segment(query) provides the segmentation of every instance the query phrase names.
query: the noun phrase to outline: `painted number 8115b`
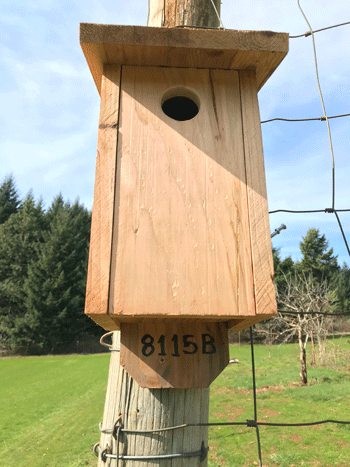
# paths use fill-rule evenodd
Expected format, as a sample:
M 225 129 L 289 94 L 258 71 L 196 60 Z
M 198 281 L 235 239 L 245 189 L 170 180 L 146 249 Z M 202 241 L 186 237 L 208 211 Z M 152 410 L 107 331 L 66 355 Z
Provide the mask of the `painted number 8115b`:
M 143 344 L 142 353 L 145 357 L 150 357 L 156 350 L 159 350 L 158 356 L 166 356 L 168 351 L 172 351 L 171 355 L 174 357 L 180 357 L 181 353 L 187 355 L 191 355 L 196 354 L 200 349 L 203 354 L 215 354 L 216 352 L 215 338 L 209 334 L 201 334 L 201 350 L 193 339 L 195 335 L 183 335 L 181 340 L 177 334 L 174 334 L 171 340 L 171 344 L 167 343 L 164 335 L 161 335 L 157 342 L 157 349 L 154 343 L 156 338 L 149 334 L 145 334 L 141 339 L 141 343 Z M 169 345 L 170 350 L 167 350 Z

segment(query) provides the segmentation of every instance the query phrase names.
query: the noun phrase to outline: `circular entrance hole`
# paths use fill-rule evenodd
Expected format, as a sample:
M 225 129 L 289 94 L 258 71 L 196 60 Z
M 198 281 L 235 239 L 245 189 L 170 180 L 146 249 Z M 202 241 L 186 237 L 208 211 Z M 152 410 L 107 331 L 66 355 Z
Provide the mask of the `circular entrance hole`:
M 183 121 L 190 120 L 198 114 L 199 110 L 199 100 L 197 96 L 191 91 L 187 89 L 180 88 L 176 88 L 169 91 L 165 94 L 162 100 L 162 109 L 165 114 L 169 117 L 175 120 L 179 121 Z

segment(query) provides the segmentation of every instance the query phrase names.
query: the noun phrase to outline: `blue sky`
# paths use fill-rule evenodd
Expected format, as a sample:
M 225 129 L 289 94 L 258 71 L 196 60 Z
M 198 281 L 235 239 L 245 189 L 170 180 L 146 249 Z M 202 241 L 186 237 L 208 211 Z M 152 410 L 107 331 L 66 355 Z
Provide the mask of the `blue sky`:
M 0 180 L 12 172 L 23 197 L 32 188 L 36 199 L 42 197 L 46 208 L 60 191 L 66 199 L 73 201 L 78 198 L 87 208 L 92 208 L 99 102 L 99 98 L 79 44 L 79 22 L 145 25 L 147 20 L 147 0 L 112 1 L 20 0 L 16 2 L 3 0 L 0 15 L 1 30 L 0 51 Z M 331 159 L 325 121 L 298 123 L 273 122 L 262 125 L 269 206 L 269 210 L 284 209 L 305 210 L 331 208 Z M 322 112 L 315 75 L 311 37 L 290 40 L 290 52 L 277 70 L 259 93 L 261 120 L 277 117 L 296 118 L 320 117 Z M 321 84 L 328 116 L 350 112 L 350 25 L 315 34 Z M 255 30 L 271 30 L 296 35 L 306 32 L 308 28 L 295 0 L 222 0 L 222 22 L 227 29 Z M 338 257 L 339 263 L 350 262 L 334 214 L 317 214 L 303 215 L 280 213 L 270 215 L 271 232 L 283 222 L 287 227 L 272 243 L 281 249 L 282 258 L 291 254 L 294 260 L 300 257 L 299 242 L 310 227 L 318 228 L 326 236 Z M 336 170 L 336 209 L 350 208 L 350 169 L 349 146 L 350 117 L 331 120 Z M 349 2 L 344 0 L 301 0 L 301 4 L 313 28 L 317 29 L 350 20 Z M 345 232 L 350 239 L 350 213 L 339 213 Z

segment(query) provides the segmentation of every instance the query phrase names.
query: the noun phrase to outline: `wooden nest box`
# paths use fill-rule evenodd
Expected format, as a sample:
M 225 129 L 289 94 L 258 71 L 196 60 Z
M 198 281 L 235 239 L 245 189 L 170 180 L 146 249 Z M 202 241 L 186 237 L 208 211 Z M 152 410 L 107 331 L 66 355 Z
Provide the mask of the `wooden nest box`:
M 226 327 L 240 330 L 276 314 L 276 303 L 260 121 L 257 93 L 285 56 L 288 49 L 288 34 L 250 31 L 187 29 L 81 24 L 80 35 L 81 45 L 101 98 L 96 173 L 86 300 L 86 313 L 107 331 L 142 322 L 180 322 L 226 323 Z

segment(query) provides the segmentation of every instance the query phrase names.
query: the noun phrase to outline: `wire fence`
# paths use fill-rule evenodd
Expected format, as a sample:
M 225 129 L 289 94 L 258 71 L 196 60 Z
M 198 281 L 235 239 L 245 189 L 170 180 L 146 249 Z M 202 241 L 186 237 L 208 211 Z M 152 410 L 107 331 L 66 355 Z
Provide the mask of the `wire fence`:
M 303 214 L 326 212 L 324 213 L 333 213 L 335 216 L 347 251 L 350 257 L 350 249 L 338 212 L 349 212 L 350 209 L 335 209 L 335 194 L 336 190 L 335 181 L 335 177 L 336 173 L 335 168 L 335 160 L 332 140 L 332 136 L 329 121 L 330 119 L 346 117 L 350 116 L 350 113 L 339 115 L 327 116 L 324 100 L 319 77 L 317 52 L 314 38 L 314 34 L 320 32 L 347 25 L 350 25 L 350 21 L 330 26 L 316 30 L 313 30 L 309 21 L 301 7 L 300 0 L 298 0 L 298 6 L 310 30 L 306 32 L 306 33 L 294 36 L 289 36 L 291 39 L 311 36 L 312 38 L 314 60 L 317 84 L 321 103 L 323 111 L 323 116 L 312 118 L 291 119 L 279 117 L 261 121 L 261 123 L 267 123 L 275 121 L 294 122 L 319 121 L 325 121 L 327 125 L 327 130 L 329 142 L 332 165 L 332 183 L 331 208 L 326 208 L 322 210 L 291 210 L 279 209 L 268 212 L 271 214 L 281 212 Z

